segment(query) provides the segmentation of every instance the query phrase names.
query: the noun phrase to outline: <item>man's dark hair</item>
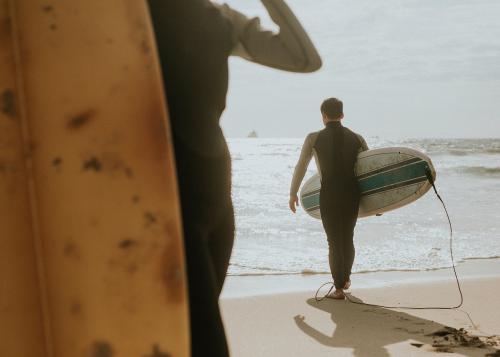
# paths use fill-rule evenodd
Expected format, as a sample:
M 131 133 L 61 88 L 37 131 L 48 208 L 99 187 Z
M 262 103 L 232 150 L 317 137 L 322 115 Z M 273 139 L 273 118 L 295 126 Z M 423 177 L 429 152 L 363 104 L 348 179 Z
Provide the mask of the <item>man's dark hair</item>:
M 336 98 L 329 98 L 325 100 L 324 100 L 320 107 L 321 113 L 325 115 L 330 119 L 336 119 L 340 118 L 343 114 L 343 102 Z

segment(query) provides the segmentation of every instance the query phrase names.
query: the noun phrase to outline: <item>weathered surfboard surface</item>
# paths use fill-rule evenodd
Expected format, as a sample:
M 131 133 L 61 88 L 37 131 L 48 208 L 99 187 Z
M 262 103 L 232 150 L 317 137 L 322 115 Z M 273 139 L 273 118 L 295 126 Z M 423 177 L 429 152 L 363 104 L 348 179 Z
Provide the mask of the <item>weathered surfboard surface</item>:
M 0 356 L 17 356 L 24 357 L 35 356 L 46 357 L 41 302 L 37 269 L 28 186 L 24 156 L 25 150 L 22 133 L 21 118 L 17 105 L 18 86 L 16 82 L 15 67 L 15 55 L 10 14 L 9 0 L 0 0 L 0 7 L 0 203 Z
M 373 149 L 362 153 L 358 156 L 358 164 L 356 168 L 356 174 L 361 193 L 359 216 L 364 217 L 386 212 L 402 207 L 422 197 L 432 187 L 426 175 L 427 168 L 435 181 L 436 173 L 431 160 L 428 156 L 416 150 L 402 147 Z
M 386 212 L 402 207 L 416 200 L 425 194 L 431 187 L 426 174 L 426 169 L 430 170 L 431 175 L 435 180 L 436 172 L 429 157 L 422 153 L 409 148 L 395 147 L 391 148 L 383 148 L 365 151 L 359 154 L 355 172 L 360 190 L 361 197 L 358 217 L 364 217 Z M 321 219 L 319 205 L 321 184 L 319 175 L 317 174 L 306 181 L 301 190 L 301 204 L 308 214 L 315 218 Z
M 76 0 L 72 1 L 2 0 L 2 48 L 11 48 L 12 58 L 2 53 L 2 61 L 16 70 L 1 69 L 4 111 L 0 117 L 1 135 L 0 154 L 7 170 L 0 170 L 0 190 L 11 195 L 8 202 L 0 202 L 1 238 L 2 282 L 12 290 L 8 296 L 9 320 L 0 319 L 0 333 L 6 331 L 15 323 L 20 327 L 7 332 L 13 346 L 0 344 L 0 355 L 100 357 L 121 356 L 189 356 L 187 296 L 180 215 L 168 121 L 154 39 L 145 2 L 133 0 Z M 17 345 L 24 353 L 9 353 Z M 8 256 L 17 251 L 18 256 Z

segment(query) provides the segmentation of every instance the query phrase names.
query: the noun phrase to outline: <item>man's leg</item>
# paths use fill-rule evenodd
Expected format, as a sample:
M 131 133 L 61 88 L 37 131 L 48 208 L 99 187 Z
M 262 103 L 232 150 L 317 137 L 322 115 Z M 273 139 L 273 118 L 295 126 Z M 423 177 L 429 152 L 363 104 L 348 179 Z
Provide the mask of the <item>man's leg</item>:
M 225 357 L 229 355 L 224 329 L 219 308 L 218 299 L 223 281 L 219 276 L 227 269 L 227 262 L 232 244 L 233 236 L 228 234 L 218 241 L 219 235 L 213 234 L 224 221 L 233 222 L 232 210 L 227 209 L 231 207 L 230 184 L 230 160 L 228 154 L 215 157 L 203 157 L 184 145 L 183 141 L 176 138 L 175 143 L 176 162 L 181 200 L 188 279 L 191 333 L 191 348 L 193 357 L 202 356 L 218 356 Z M 217 247 L 213 247 L 212 242 L 216 242 Z M 226 227 L 235 227 L 230 225 L 226 223 Z
M 345 282 L 345 273 L 344 271 L 346 263 L 345 264 L 344 250 L 345 252 L 343 234 L 344 222 L 342 222 L 341 215 L 337 210 L 326 207 L 321 207 L 321 213 L 323 226 L 327 235 L 329 250 L 329 260 L 330 268 L 336 289 L 343 289 Z
M 229 203 L 226 211 L 220 223 L 212 232 L 209 238 L 209 246 L 212 262 L 214 268 L 217 284 L 217 296 L 219 296 L 222 290 L 228 267 L 234 240 L 234 229 L 235 231 L 234 215 L 232 203 Z
M 343 234 L 344 261 L 345 266 L 344 267 L 345 276 L 344 278 L 347 283 L 350 279 L 351 272 L 355 256 L 355 249 L 353 239 L 354 233 L 354 229 L 357 221 L 358 211 L 357 205 L 350 210 L 347 210 L 347 214 L 345 215 L 343 220 L 345 223 Z
M 193 357 L 218 356 L 224 357 L 229 356 L 229 353 L 219 308 L 218 299 L 220 290 L 217 275 L 208 241 L 208 228 L 196 226 L 196 222 L 191 221 L 184 219 L 185 248 L 187 264 L 189 296 L 190 319 L 191 329 L 191 352 Z
M 344 258 L 344 266 L 343 270 L 345 275 L 344 276 L 344 281 L 349 281 L 354 260 L 355 254 L 355 249 L 353 241 L 353 227 L 349 224 L 352 227 L 348 227 L 344 230 L 343 238 Z

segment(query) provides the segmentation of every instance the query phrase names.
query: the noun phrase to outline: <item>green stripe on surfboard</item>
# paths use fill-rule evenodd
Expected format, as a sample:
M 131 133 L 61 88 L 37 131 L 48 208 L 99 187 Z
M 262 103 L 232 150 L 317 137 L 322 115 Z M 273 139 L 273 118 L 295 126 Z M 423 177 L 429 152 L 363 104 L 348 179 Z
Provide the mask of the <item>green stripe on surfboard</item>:
M 320 197 L 319 191 L 317 194 L 307 197 L 306 197 L 302 199 L 302 203 L 305 209 L 307 210 L 311 208 L 319 205 L 319 195 Z
M 428 165 L 426 161 L 422 160 L 399 168 L 388 171 L 378 173 L 360 180 L 358 182 L 361 192 L 361 196 L 375 190 L 379 190 L 387 186 L 388 188 L 399 183 L 412 180 L 420 177 L 425 176 L 425 170 Z M 302 203 L 305 209 L 309 211 L 319 208 L 319 199 L 320 195 L 319 190 L 316 194 L 310 195 L 302 198 Z
M 378 189 L 387 186 L 414 179 L 418 177 L 425 176 L 425 170 L 428 166 L 427 162 L 423 160 L 388 172 L 382 172 L 364 179 L 357 181 L 362 195 L 370 191 Z

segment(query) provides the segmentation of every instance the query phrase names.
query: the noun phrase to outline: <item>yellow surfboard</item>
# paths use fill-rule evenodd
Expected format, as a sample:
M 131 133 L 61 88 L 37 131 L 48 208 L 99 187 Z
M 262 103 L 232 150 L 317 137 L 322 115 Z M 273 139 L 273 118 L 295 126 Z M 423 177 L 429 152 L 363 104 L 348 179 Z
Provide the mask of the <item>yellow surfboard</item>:
M 144 357 L 189 356 L 187 293 L 180 214 L 174 161 L 159 64 L 147 7 L 143 0 L 74 0 L 70 1 L 0 0 L 0 315 L 0 356 L 75 357 Z

